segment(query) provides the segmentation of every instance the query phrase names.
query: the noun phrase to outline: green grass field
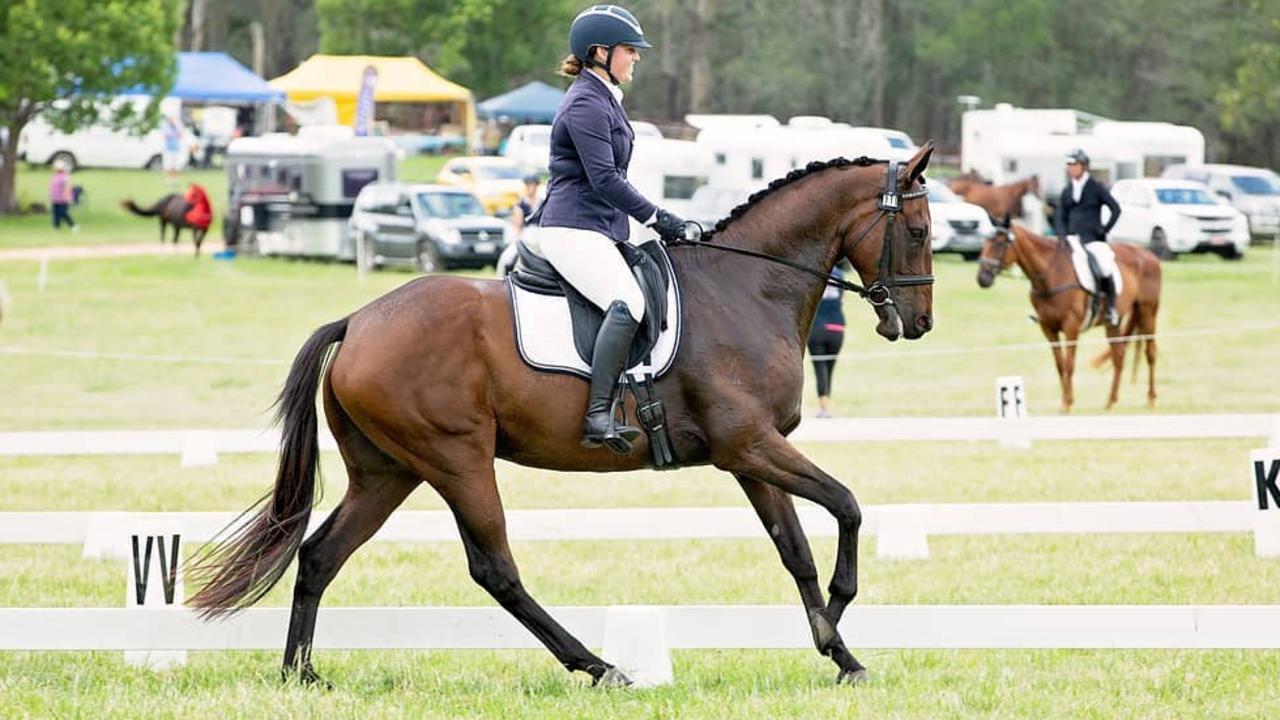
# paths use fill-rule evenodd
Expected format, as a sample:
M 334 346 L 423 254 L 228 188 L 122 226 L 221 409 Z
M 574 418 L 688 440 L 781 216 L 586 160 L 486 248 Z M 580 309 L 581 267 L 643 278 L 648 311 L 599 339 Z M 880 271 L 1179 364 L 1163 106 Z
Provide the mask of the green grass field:
M 657 690 L 600 692 L 569 676 L 545 652 L 367 652 L 317 652 L 318 668 L 338 684 L 330 693 L 278 685 L 275 653 L 192 653 L 188 667 L 162 675 L 127 669 L 117 653 L 0 653 L 0 717 L 596 717 L 1183 718 L 1272 717 L 1280 707 L 1279 652 L 1191 651 L 883 651 L 857 653 L 874 673 L 871 684 L 857 689 L 834 687 L 834 665 L 810 651 L 704 651 L 675 653 L 677 684 Z M 292 355 L 311 330 L 413 277 L 405 272 L 378 273 L 359 282 L 352 266 L 270 260 L 199 261 L 183 256 L 55 261 L 40 292 L 35 262 L 0 262 L 12 304 L 0 328 L 0 430 L 261 427 Z M 863 544 L 861 603 L 943 604 L 1280 603 L 1280 562 L 1254 559 L 1251 537 L 1243 534 L 1136 535 L 932 537 L 929 561 L 891 563 L 874 557 L 874 540 Z M 1039 443 L 1030 451 L 1001 450 L 993 442 L 807 445 L 805 453 L 856 491 L 862 503 L 1084 500 L 1212 500 L 1249 498 L 1246 453 L 1260 441 L 1243 440 Z M 1024 280 L 1005 276 L 988 292 L 974 284 L 975 266 L 946 256 L 937 260 L 936 331 L 921 342 L 888 344 L 873 334 L 871 312 L 849 299 L 850 329 L 836 375 L 835 410 L 847 416 L 990 415 L 996 375 L 1025 375 L 1033 414 L 1053 414 L 1059 398 L 1049 353 L 1031 322 Z M 1242 263 L 1190 257 L 1165 266 L 1165 299 L 1161 311 L 1160 412 L 1278 412 L 1280 407 L 1272 360 L 1280 354 L 1280 286 L 1270 284 L 1270 251 L 1255 247 Z M 519 543 L 513 547 L 529 591 L 547 605 L 638 603 L 797 604 L 796 593 L 762 530 L 758 541 Z M 224 456 L 214 468 L 181 469 L 176 457 L 0 458 L 0 510 L 237 510 L 258 497 L 274 476 L 270 456 Z M 501 463 L 497 473 L 508 508 L 692 506 L 745 506 L 735 482 L 711 468 L 692 468 L 675 473 L 549 474 Z M 468 577 L 460 544 L 373 544 L 355 555 L 326 596 L 327 605 L 492 604 Z M 116 563 L 81 560 L 78 546 L 0 546 L 0 606 L 119 606 L 123 568 Z M 1101 412 L 1106 377 L 1086 368 L 1078 373 L 1078 413 Z M 325 508 L 341 495 L 346 482 L 335 454 L 324 456 Z M 1118 413 L 1146 413 L 1143 391 L 1126 377 Z M 813 547 L 825 583 L 835 542 L 823 537 Z M 429 489 L 420 489 L 405 507 L 436 510 L 442 503 Z M 26 243 L 8 222 L 0 223 L 0 248 Z M 288 576 L 263 603 L 286 605 Z M 87 227 L 76 242 L 118 242 L 101 238 Z M 63 352 L 109 353 L 115 358 L 50 355 Z
M 73 234 L 65 226 L 60 230 L 54 230 L 48 213 L 0 218 L 0 249 L 65 245 L 96 245 L 159 242 L 158 224 L 154 219 L 137 217 L 120 208 L 121 200 L 132 199 L 141 206 L 148 206 L 167 193 L 184 191 L 188 183 L 199 183 L 207 189 L 214 207 L 214 221 L 208 234 L 215 247 L 221 247 L 223 213 L 227 196 L 226 170 L 218 169 L 184 171 L 178 181 L 169 183 L 162 172 L 131 170 L 84 169 L 73 173 L 72 182 L 85 188 L 85 198 L 82 204 L 71 209 L 72 216 L 81 226 L 81 232 Z M 51 170 L 48 166 L 18 165 L 17 196 L 21 208 L 37 202 L 47 206 L 48 188 Z M 407 180 L 432 180 L 447 158 L 442 156 L 411 156 L 401 163 L 400 178 Z M 189 234 L 183 234 L 184 247 L 190 247 Z

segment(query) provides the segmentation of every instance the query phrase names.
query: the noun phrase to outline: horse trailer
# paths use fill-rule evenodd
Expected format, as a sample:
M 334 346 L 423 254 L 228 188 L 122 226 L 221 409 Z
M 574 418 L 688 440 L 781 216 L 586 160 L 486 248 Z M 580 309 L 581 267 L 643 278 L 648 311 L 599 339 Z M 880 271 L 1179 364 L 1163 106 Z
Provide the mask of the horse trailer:
M 393 141 L 380 137 L 269 134 L 264 136 L 236 139 L 227 149 L 228 199 L 223 231 L 228 246 L 248 253 L 345 259 L 353 259 L 350 243 L 346 242 L 347 226 L 359 191 L 368 183 L 397 179 L 399 153 Z

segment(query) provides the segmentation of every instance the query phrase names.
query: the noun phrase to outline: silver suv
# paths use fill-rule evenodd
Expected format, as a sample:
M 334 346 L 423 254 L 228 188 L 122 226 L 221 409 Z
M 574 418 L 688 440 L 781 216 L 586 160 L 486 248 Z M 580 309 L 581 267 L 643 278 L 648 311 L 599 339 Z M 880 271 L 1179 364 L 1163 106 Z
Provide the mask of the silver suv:
M 348 223 L 348 241 L 354 245 L 345 256 L 353 257 L 363 251 L 365 267 L 373 269 L 386 265 L 413 265 L 423 272 L 434 272 L 454 268 L 476 268 L 493 265 L 514 234 L 506 221 L 487 215 L 479 201 L 470 193 L 462 189 L 432 184 L 414 184 L 398 182 L 376 182 L 365 186 L 360 192 Z

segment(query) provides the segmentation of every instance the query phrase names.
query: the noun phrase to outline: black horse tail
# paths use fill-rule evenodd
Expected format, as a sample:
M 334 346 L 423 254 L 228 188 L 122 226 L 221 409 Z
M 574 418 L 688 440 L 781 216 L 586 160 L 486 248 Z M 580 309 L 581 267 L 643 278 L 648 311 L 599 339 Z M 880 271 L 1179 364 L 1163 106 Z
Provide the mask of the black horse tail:
M 142 208 L 135 204 L 132 199 L 127 199 L 121 202 L 121 206 L 125 209 L 139 216 L 150 217 L 158 215 L 162 213 L 167 202 L 171 196 L 166 195 L 149 208 Z
M 319 457 L 316 396 L 331 345 L 344 339 L 348 325 L 348 317 L 320 327 L 303 346 L 296 357 L 275 406 L 278 422 L 282 422 L 282 435 L 277 477 L 274 489 L 243 513 L 223 532 L 228 533 L 197 557 L 187 576 L 204 586 L 187 602 L 205 619 L 234 614 L 257 602 L 278 582 L 297 553 L 306 534 L 311 510 L 315 500 Z

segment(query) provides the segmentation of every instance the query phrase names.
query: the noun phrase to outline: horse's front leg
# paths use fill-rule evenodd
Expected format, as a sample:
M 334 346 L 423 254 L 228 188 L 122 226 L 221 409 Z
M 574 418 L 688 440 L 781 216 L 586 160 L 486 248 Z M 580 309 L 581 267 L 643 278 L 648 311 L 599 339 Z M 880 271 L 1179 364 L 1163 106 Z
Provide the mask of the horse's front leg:
M 1060 412 L 1064 414 L 1069 413 L 1072 402 L 1072 390 L 1070 376 L 1067 370 L 1066 355 L 1060 341 L 1060 334 L 1057 329 L 1042 325 L 1041 329 L 1046 338 L 1050 343 L 1060 381 L 1061 391 L 1061 401 Z
M 810 614 L 810 621 L 819 650 L 833 659 L 840 667 L 839 680 L 857 681 L 865 676 L 865 669 L 845 648 L 836 629 L 845 609 L 857 594 L 857 557 L 858 535 L 862 518 L 859 506 L 852 492 L 807 459 L 778 433 L 771 431 L 763 437 L 743 439 L 730 445 L 738 451 L 732 457 L 716 458 L 715 464 L 739 477 L 746 477 L 765 483 L 786 493 L 803 497 L 818 504 L 832 514 L 838 525 L 838 545 L 834 571 L 829 587 L 830 598 L 825 611 Z
M 866 677 L 865 671 L 845 646 L 825 605 L 809 543 L 797 516 L 791 496 L 777 487 L 743 475 L 736 475 L 737 479 L 756 511 L 779 554 L 783 564 L 796 583 L 810 622 L 815 644 L 820 652 L 833 658 L 841 669 L 838 681 L 858 682 Z

